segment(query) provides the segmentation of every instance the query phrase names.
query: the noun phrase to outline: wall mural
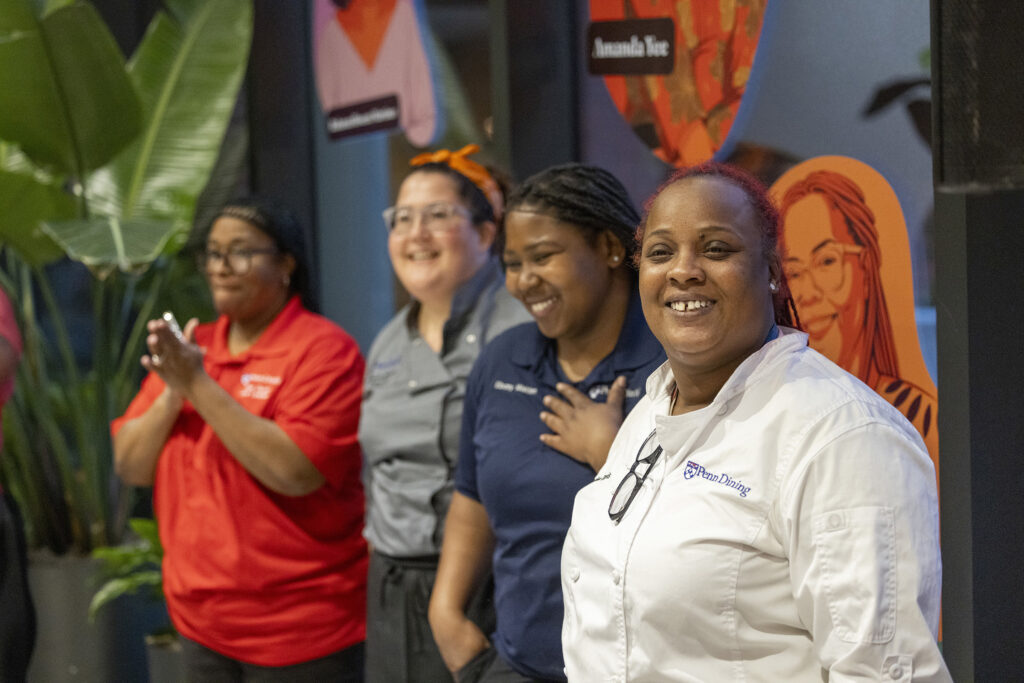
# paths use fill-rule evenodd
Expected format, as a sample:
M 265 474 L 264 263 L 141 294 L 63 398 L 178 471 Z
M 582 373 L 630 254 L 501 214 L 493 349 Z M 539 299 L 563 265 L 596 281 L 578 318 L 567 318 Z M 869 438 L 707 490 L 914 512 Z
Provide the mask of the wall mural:
M 589 52 L 590 73 L 604 75 L 605 84 L 619 112 L 659 158 L 674 166 L 686 166 L 710 159 L 724 143 L 733 124 L 749 80 L 763 21 L 766 0 L 590 0 L 591 23 Z M 669 70 L 660 69 L 656 58 L 666 58 L 655 20 L 671 18 L 670 34 L 672 59 Z
M 438 104 L 440 100 L 428 53 L 423 10 L 419 2 L 412 0 L 314 0 L 314 31 L 316 83 L 321 105 L 326 115 L 327 133 L 334 139 L 401 128 L 410 142 L 419 147 L 429 146 L 443 135 L 443 123 Z
M 897 196 L 884 177 L 868 165 L 846 156 L 820 156 L 796 165 L 780 177 L 770 190 L 782 213 L 781 245 L 784 268 L 803 329 L 809 333 L 809 345 L 865 382 L 903 413 L 921 434 L 938 472 L 937 390 L 922 357 L 915 318 L 909 242 L 904 218 Z

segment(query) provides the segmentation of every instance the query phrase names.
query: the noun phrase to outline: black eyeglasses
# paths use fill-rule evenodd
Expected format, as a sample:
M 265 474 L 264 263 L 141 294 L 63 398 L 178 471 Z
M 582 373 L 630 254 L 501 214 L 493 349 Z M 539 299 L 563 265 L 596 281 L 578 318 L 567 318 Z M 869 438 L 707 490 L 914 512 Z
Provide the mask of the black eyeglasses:
M 617 524 L 623 517 L 639 491 L 662 452 L 662 448 L 659 444 L 648 456 L 640 457 L 656 433 L 656 430 L 652 430 L 651 434 L 645 439 L 637 453 L 634 462 L 615 490 L 611 499 L 608 510 L 609 518 Z M 642 473 L 638 472 L 642 465 L 643 469 Z
M 213 249 L 205 249 L 197 253 L 196 257 L 197 265 L 200 270 L 208 271 L 218 263 L 226 262 L 232 272 L 237 275 L 244 275 L 251 269 L 253 256 L 259 254 L 273 254 L 279 251 L 275 248 L 243 248 L 233 247 L 224 252 Z

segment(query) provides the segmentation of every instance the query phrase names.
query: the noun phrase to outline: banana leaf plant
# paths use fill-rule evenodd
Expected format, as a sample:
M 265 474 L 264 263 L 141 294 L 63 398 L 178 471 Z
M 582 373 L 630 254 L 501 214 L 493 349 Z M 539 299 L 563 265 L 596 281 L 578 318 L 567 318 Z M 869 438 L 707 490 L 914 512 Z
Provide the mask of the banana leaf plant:
M 92 555 L 101 561 L 101 575 L 103 582 L 91 600 L 89 610 L 89 621 L 94 621 L 99 610 L 123 595 L 141 594 L 152 601 L 159 601 L 163 599 L 162 565 L 163 551 L 155 519 L 131 518 L 128 523 L 137 538 L 134 543 L 126 543 L 118 546 L 97 548 Z M 165 628 L 170 629 L 169 623 Z
M 14 394 L 3 412 L 4 452 L 0 458 L 0 483 L 14 494 L 25 515 L 30 544 L 60 553 L 84 553 L 120 541 L 133 499 L 113 474 L 109 421 L 124 410 L 138 386 L 145 324 L 166 296 L 199 201 L 218 159 L 246 67 L 252 31 L 252 0 L 165 0 L 127 63 L 95 8 L 83 0 L 0 0 L 0 183 L 0 281 L 15 306 L 25 345 Z M 67 258 L 87 266 L 92 312 L 88 325 L 73 320 L 59 304 L 52 263 Z

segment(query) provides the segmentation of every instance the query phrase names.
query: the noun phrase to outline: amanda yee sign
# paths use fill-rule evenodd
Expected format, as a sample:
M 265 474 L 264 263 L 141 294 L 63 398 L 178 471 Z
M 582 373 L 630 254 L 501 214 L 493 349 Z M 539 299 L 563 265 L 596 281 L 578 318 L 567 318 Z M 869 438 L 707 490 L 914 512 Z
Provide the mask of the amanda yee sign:
M 592 22 L 588 29 L 588 71 L 595 75 L 623 75 L 668 74 L 673 71 L 675 59 L 675 28 L 672 18 L 655 18 Z

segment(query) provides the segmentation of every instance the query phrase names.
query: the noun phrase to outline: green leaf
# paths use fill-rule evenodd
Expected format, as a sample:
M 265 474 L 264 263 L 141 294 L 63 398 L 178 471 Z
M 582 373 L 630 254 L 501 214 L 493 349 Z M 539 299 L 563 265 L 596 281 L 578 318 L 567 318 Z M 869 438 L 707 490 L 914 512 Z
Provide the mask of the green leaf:
M 106 66 L 72 57 L 80 48 L 110 54 L 112 41 L 88 4 L 71 0 L 0 0 L 0 170 L 12 175 L 0 177 L 0 210 L 26 219 L 0 215 L 0 241 L 7 241 L 6 231 L 52 241 L 106 279 L 90 282 L 93 356 L 84 372 L 71 347 L 69 330 L 86 333 L 58 306 L 49 271 L 26 262 L 17 249 L 4 249 L 0 281 L 14 291 L 26 343 L 16 391 L 4 411 L 5 447 L 0 469 L 26 515 L 33 545 L 43 544 L 57 552 L 86 552 L 119 541 L 133 502 L 125 486 L 115 479 L 109 421 L 123 410 L 138 385 L 138 362 L 145 323 L 167 295 L 198 298 L 181 277 L 169 277 L 167 263 L 181 261 L 156 255 L 176 252 L 194 211 L 195 196 L 206 184 L 243 77 L 251 38 L 252 0 L 164 0 L 179 24 L 163 13 L 150 24 L 149 34 L 131 62 L 131 77 L 118 54 L 115 62 L 145 118 L 141 129 L 132 122 L 128 108 L 112 106 Z M 161 550 L 150 542 L 110 555 L 108 569 L 134 576 L 160 561 Z M 107 129 L 81 137 L 78 116 L 135 140 L 89 178 L 90 149 L 112 149 Z M 15 197 L 29 204 L 64 203 L 55 210 L 18 206 Z M 157 263 L 144 278 L 116 269 L 134 270 Z M 31 194 L 40 190 L 25 177 L 49 189 L 42 200 Z M 38 316 L 43 316 L 53 333 L 45 337 Z M 67 197 L 78 204 L 78 211 L 68 216 Z M 67 72 L 76 69 L 75 83 L 66 83 Z M 68 96 L 89 101 L 70 107 Z M 76 136 L 83 138 L 86 152 L 76 147 Z M 65 222 L 74 215 L 94 221 Z M 50 212 L 36 229 L 36 217 Z M 95 196 L 99 210 L 86 205 Z M 102 185 L 94 194 L 90 179 Z
M 123 221 L 112 217 L 95 217 L 93 218 L 43 222 L 42 228 L 63 250 L 67 256 L 88 266 L 98 278 L 103 279 L 115 268 L 125 272 L 135 272 L 143 270 L 159 256 L 168 240 L 175 232 L 183 230 L 185 226 L 176 226 L 170 221 L 150 219 L 136 219 Z
M 41 221 L 55 217 L 69 218 L 75 214 L 74 201 L 58 187 L 42 183 L 32 176 L 0 170 L 0 244 L 8 245 L 17 251 L 24 260 L 35 265 L 41 265 L 61 258 L 64 253 L 52 238 L 40 230 Z
M 142 540 L 162 555 L 162 544 L 159 536 L 158 525 L 155 519 L 141 518 L 130 518 L 129 523 L 130 527 Z
M 162 584 L 162 576 L 160 570 L 149 570 L 151 571 L 140 572 L 129 577 L 116 578 L 108 581 L 94 595 L 89 608 L 89 617 L 90 621 L 94 620 L 98 610 L 110 602 L 126 594 L 133 594 L 145 589 L 158 589 Z
M 0 0 L 0 92 L 4 93 L 4 103 L 0 110 L 0 137 L 18 144 L 26 154 L 39 163 L 55 166 L 76 177 L 105 163 L 138 134 L 141 120 L 140 105 L 125 71 L 123 58 L 112 36 L 93 7 L 81 2 L 61 7 L 37 20 L 31 0 Z
M 180 23 L 167 14 L 158 13 L 129 65 L 130 75 L 142 100 L 145 113 L 144 133 L 109 165 L 94 173 L 88 187 L 91 209 L 109 216 L 163 218 L 191 224 L 195 203 L 213 168 L 245 71 L 252 30 L 252 6 L 250 0 L 209 0 L 201 3 L 171 3 L 176 16 L 188 14 L 186 23 Z
M 186 23 L 189 17 L 195 13 L 205 0 L 165 0 L 165 4 L 174 18 L 181 23 Z
M 103 561 L 102 574 L 108 577 L 125 577 L 137 572 L 143 567 L 147 572 L 160 565 L 160 557 L 147 545 L 132 545 L 126 546 L 99 547 L 93 550 L 92 557 Z
M 76 0 L 32 0 L 32 2 L 36 8 L 37 16 L 43 16 L 59 8 L 72 4 Z
M 63 184 L 60 178 L 36 165 L 15 145 L 0 141 L 0 170 L 8 171 L 33 176 L 42 183 L 55 186 L 59 186 Z

